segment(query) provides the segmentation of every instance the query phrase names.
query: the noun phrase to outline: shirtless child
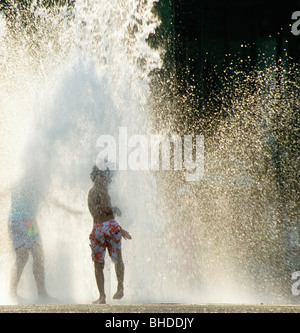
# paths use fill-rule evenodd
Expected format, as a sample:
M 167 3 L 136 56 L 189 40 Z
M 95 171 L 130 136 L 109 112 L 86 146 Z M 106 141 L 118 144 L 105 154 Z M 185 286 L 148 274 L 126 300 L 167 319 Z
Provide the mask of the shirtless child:
M 121 216 L 120 210 L 116 207 L 111 207 L 111 199 L 108 193 L 108 186 L 111 181 L 111 173 L 109 169 L 103 171 L 94 166 L 91 174 L 91 178 L 94 183 L 88 194 L 88 206 L 94 221 L 93 228 L 89 238 L 92 251 L 92 259 L 94 263 L 96 281 L 100 296 L 99 299 L 93 302 L 95 304 L 106 304 L 106 298 L 104 286 L 104 273 L 103 273 L 105 253 L 107 248 L 110 256 L 115 265 L 115 269 L 118 283 L 117 291 L 113 298 L 116 299 L 121 299 L 124 294 L 124 288 L 123 284 L 124 280 L 124 263 L 122 258 L 121 243 L 121 238 L 127 239 L 131 239 L 130 234 L 122 228 L 115 220 L 115 215 Z

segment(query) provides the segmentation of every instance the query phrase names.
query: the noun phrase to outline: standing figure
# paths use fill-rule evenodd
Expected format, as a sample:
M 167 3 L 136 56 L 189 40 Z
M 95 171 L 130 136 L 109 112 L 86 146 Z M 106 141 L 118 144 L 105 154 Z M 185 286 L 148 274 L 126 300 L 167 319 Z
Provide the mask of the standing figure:
M 97 304 L 106 304 L 106 298 L 104 284 L 104 273 L 103 273 L 106 248 L 107 248 L 112 261 L 115 265 L 115 269 L 118 283 L 117 291 L 113 297 L 115 299 L 121 299 L 124 294 L 124 263 L 122 258 L 121 243 L 121 238 L 131 239 L 130 234 L 122 228 L 115 220 L 115 215 L 121 216 L 120 210 L 116 207 L 112 207 L 111 203 L 111 199 L 108 193 L 108 186 L 111 181 L 111 171 L 108 169 L 104 171 L 98 169 L 95 165 L 91 174 L 91 178 L 94 183 L 88 194 L 88 206 L 94 222 L 93 228 L 89 238 L 92 252 L 92 259 L 94 262 L 95 276 L 98 289 L 100 294 L 99 299 L 92 303 Z
M 11 274 L 11 280 L 10 293 L 12 298 L 16 300 L 21 300 L 17 292 L 18 286 L 21 276 L 31 253 L 33 260 L 32 268 L 37 287 L 39 302 L 46 303 L 53 303 L 57 301 L 48 295 L 45 285 L 45 279 L 44 256 L 42 242 L 36 218 L 41 201 L 45 201 L 45 173 L 41 178 L 38 169 L 34 168 L 26 171 L 24 175 L 13 188 L 11 198 L 11 207 L 9 219 L 9 230 L 11 234 L 13 245 L 16 255 L 16 259 L 12 267 Z M 46 202 L 52 204 L 59 208 L 64 210 L 71 214 L 80 214 L 83 212 L 71 208 L 55 198 L 49 198 Z
M 39 183 L 32 178 L 28 177 L 24 177 L 13 189 L 12 193 L 11 208 L 9 220 L 9 229 L 11 233 L 12 240 L 16 255 L 16 259 L 11 272 L 11 285 L 10 289 L 11 297 L 17 300 L 19 299 L 17 289 L 22 273 L 31 253 L 33 260 L 33 264 L 32 268 L 37 287 L 38 294 L 42 301 L 48 301 L 52 299 L 47 293 L 45 285 L 44 260 L 44 255 L 40 236 L 36 219 L 36 216 L 40 199 Z

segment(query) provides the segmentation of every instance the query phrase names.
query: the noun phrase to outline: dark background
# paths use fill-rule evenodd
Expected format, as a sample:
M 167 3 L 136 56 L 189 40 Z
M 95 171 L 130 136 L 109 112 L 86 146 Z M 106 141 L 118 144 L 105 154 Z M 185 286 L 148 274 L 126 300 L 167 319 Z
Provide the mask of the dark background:
M 288 0 L 284 2 L 261 0 L 160 0 L 156 5 L 156 9 L 162 21 L 162 25 L 158 30 L 156 36 L 156 43 L 166 45 L 167 53 L 165 59 L 166 68 L 176 74 L 178 88 L 185 90 L 190 85 L 195 85 L 195 95 L 199 96 L 198 103 L 207 95 L 214 86 L 207 87 L 206 82 L 210 75 L 219 76 L 228 65 L 232 59 L 243 59 L 243 63 L 239 61 L 241 70 L 250 70 L 273 55 L 276 62 L 284 61 L 289 66 L 300 61 L 300 36 L 295 36 L 291 33 L 292 13 L 300 9 L 300 0 Z M 213 84 L 218 85 L 217 79 Z

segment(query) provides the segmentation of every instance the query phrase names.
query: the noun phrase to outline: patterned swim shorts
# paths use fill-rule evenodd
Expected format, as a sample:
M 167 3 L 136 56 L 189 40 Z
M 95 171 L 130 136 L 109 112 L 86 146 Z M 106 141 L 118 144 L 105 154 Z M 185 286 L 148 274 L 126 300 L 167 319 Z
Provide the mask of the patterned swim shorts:
M 121 228 L 117 222 L 113 219 L 110 220 L 102 223 L 94 225 L 91 233 L 89 237 L 90 241 L 90 244 L 92 252 L 92 260 L 96 262 L 103 263 L 105 258 L 106 249 L 107 247 L 110 257 L 115 264 L 117 259 L 117 254 L 121 252 Z
M 10 229 L 12 237 L 13 243 L 14 248 L 16 249 L 22 246 L 24 246 L 27 248 L 31 248 L 32 246 L 35 242 L 39 243 L 41 242 L 36 221 L 32 220 L 18 220 L 14 221 L 11 221 L 10 225 Z

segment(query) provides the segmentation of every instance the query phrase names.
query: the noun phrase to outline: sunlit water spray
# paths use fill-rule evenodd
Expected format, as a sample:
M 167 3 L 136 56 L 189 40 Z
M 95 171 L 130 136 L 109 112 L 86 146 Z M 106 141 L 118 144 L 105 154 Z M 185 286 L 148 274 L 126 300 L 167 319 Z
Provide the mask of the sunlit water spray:
M 1 303 L 7 302 L 11 266 L 14 260 L 14 255 L 6 227 L 11 203 L 10 198 L 13 184 L 27 177 L 28 168 L 35 175 L 38 191 L 42 188 L 45 195 L 41 197 L 37 218 L 42 237 L 46 261 L 46 283 L 49 294 L 64 302 L 89 302 L 98 297 L 93 270 L 88 239 L 93 222 L 87 208 L 87 192 L 92 185 L 89 175 L 99 152 L 95 144 L 99 135 L 108 134 L 118 137 L 118 126 L 126 126 L 130 134 L 147 133 L 147 114 L 145 107 L 149 93 L 149 72 L 161 66 L 160 53 L 150 48 L 146 40 L 149 34 L 153 33 L 159 22 L 152 12 L 153 1 L 110 1 L 105 3 L 78 1 L 71 6 L 44 8 L 40 2 L 34 2 L 23 10 L 12 2 L 9 9 L 11 21 L 1 14 L 1 82 L 5 84 L 1 90 L 1 153 L 3 157 L 1 164 L 1 225 L 5 231 L 1 236 Z M 150 173 L 129 172 L 117 173 L 111 188 L 113 204 L 118 205 L 123 214 L 118 222 L 131 233 L 134 240 L 122 243 L 126 270 L 125 288 L 126 302 L 147 301 L 156 295 L 148 277 L 154 270 L 151 258 L 156 215 L 154 211 L 155 181 Z M 29 261 L 19 285 L 19 295 L 31 300 L 37 296 Z M 108 258 L 106 270 L 106 289 L 109 297 L 116 287 L 114 271 Z
M 299 97 L 299 71 L 296 66 L 286 70 L 286 63 L 280 66 L 266 57 L 261 67 L 239 70 L 239 60 L 229 60 L 230 66 L 217 78 L 222 84 L 222 89 L 210 91 L 210 97 L 199 114 L 187 115 L 193 109 L 191 101 L 194 94 L 179 95 L 174 104 L 179 112 L 174 115 L 173 128 L 180 133 L 201 131 L 205 136 L 205 170 L 203 180 L 194 184 L 184 183 L 183 177 L 179 174 L 164 175 L 160 180 L 168 185 L 163 192 L 162 197 L 167 198 L 165 210 L 169 212 L 169 218 L 166 222 L 166 230 L 169 234 L 168 241 L 161 244 L 164 251 L 171 250 L 166 270 L 172 271 L 173 277 L 171 282 L 183 286 L 189 302 L 234 302 L 245 303 L 250 302 L 278 303 L 291 301 L 291 272 L 299 267 L 295 254 L 299 244 L 291 239 L 297 235 L 298 207 L 299 197 L 297 189 L 299 183 L 296 179 L 298 162 L 297 136 L 295 130 L 299 121 L 298 103 Z M 163 116 L 160 123 L 168 122 L 169 118 Z M 184 185 L 185 191 L 177 192 Z
M 182 110 L 173 99 L 164 98 L 164 88 L 175 81 L 160 83 L 155 100 L 162 99 L 163 107 L 150 100 L 150 72 L 162 66 L 160 50 L 152 50 L 146 40 L 160 23 L 152 11 L 153 1 L 111 1 L 100 4 L 92 1 L 77 1 L 71 6 L 54 6 L 46 9 L 40 2 L 35 2 L 22 9 L 12 2 L 6 10 L 10 18 L 0 15 L 0 77 L 2 84 L 0 92 L 1 124 L 1 191 L 0 204 L 1 214 L 0 303 L 10 303 L 8 295 L 11 266 L 15 258 L 7 227 L 13 185 L 29 174 L 34 174 L 38 190 L 42 192 L 37 218 L 41 232 L 46 260 L 46 283 L 49 294 L 62 302 L 89 303 L 98 297 L 88 239 L 93 222 L 87 207 L 87 193 L 92 184 L 89 175 L 98 153 L 97 138 L 104 134 L 115 136 L 117 142 L 120 125 L 128 128 L 128 135 L 151 133 L 153 123 L 148 119 L 159 113 L 158 133 L 197 134 L 202 126 L 205 136 L 205 176 L 198 184 L 188 183 L 177 172 L 118 171 L 111 186 L 112 203 L 123 211 L 119 223 L 132 234 L 132 241 L 123 241 L 123 254 L 125 265 L 125 297 L 121 302 L 129 303 L 144 302 L 259 302 L 267 300 L 261 294 L 268 294 L 270 299 L 281 292 L 280 268 L 285 261 L 279 215 L 283 212 L 274 172 L 267 158 L 272 154 L 272 139 L 283 144 L 285 139 L 277 134 L 287 132 L 293 121 L 292 100 L 277 104 L 279 93 L 273 86 L 273 69 L 247 78 L 242 73 L 234 72 L 226 88 L 217 96 L 231 101 L 223 104 L 222 112 L 228 116 L 216 120 L 217 113 L 209 113 L 221 103 L 204 108 L 207 115 L 201 124 L 187 124 L 182 119 L 176 123 L 176 117 Z M 19 294 L 33 303 L 37 296 L 29 261 L 19 285 Z M 115 270 L 107 257 L 105 273 L 108 300 L 116 288 Z M 293 174 L 293 161 L 285 164 L 285 175 Z M 232 84 L 240 75 L 240 86 Z M 276 115 L 284 109 L 280 121 Z M 177 127 L 187 126 L 183 133 Z M 275 137 L 273 128 L 280 129 Z M 187 96 L 178 96 L 187 101 Z M 295 203 L 288 199 L 290 206 Z

